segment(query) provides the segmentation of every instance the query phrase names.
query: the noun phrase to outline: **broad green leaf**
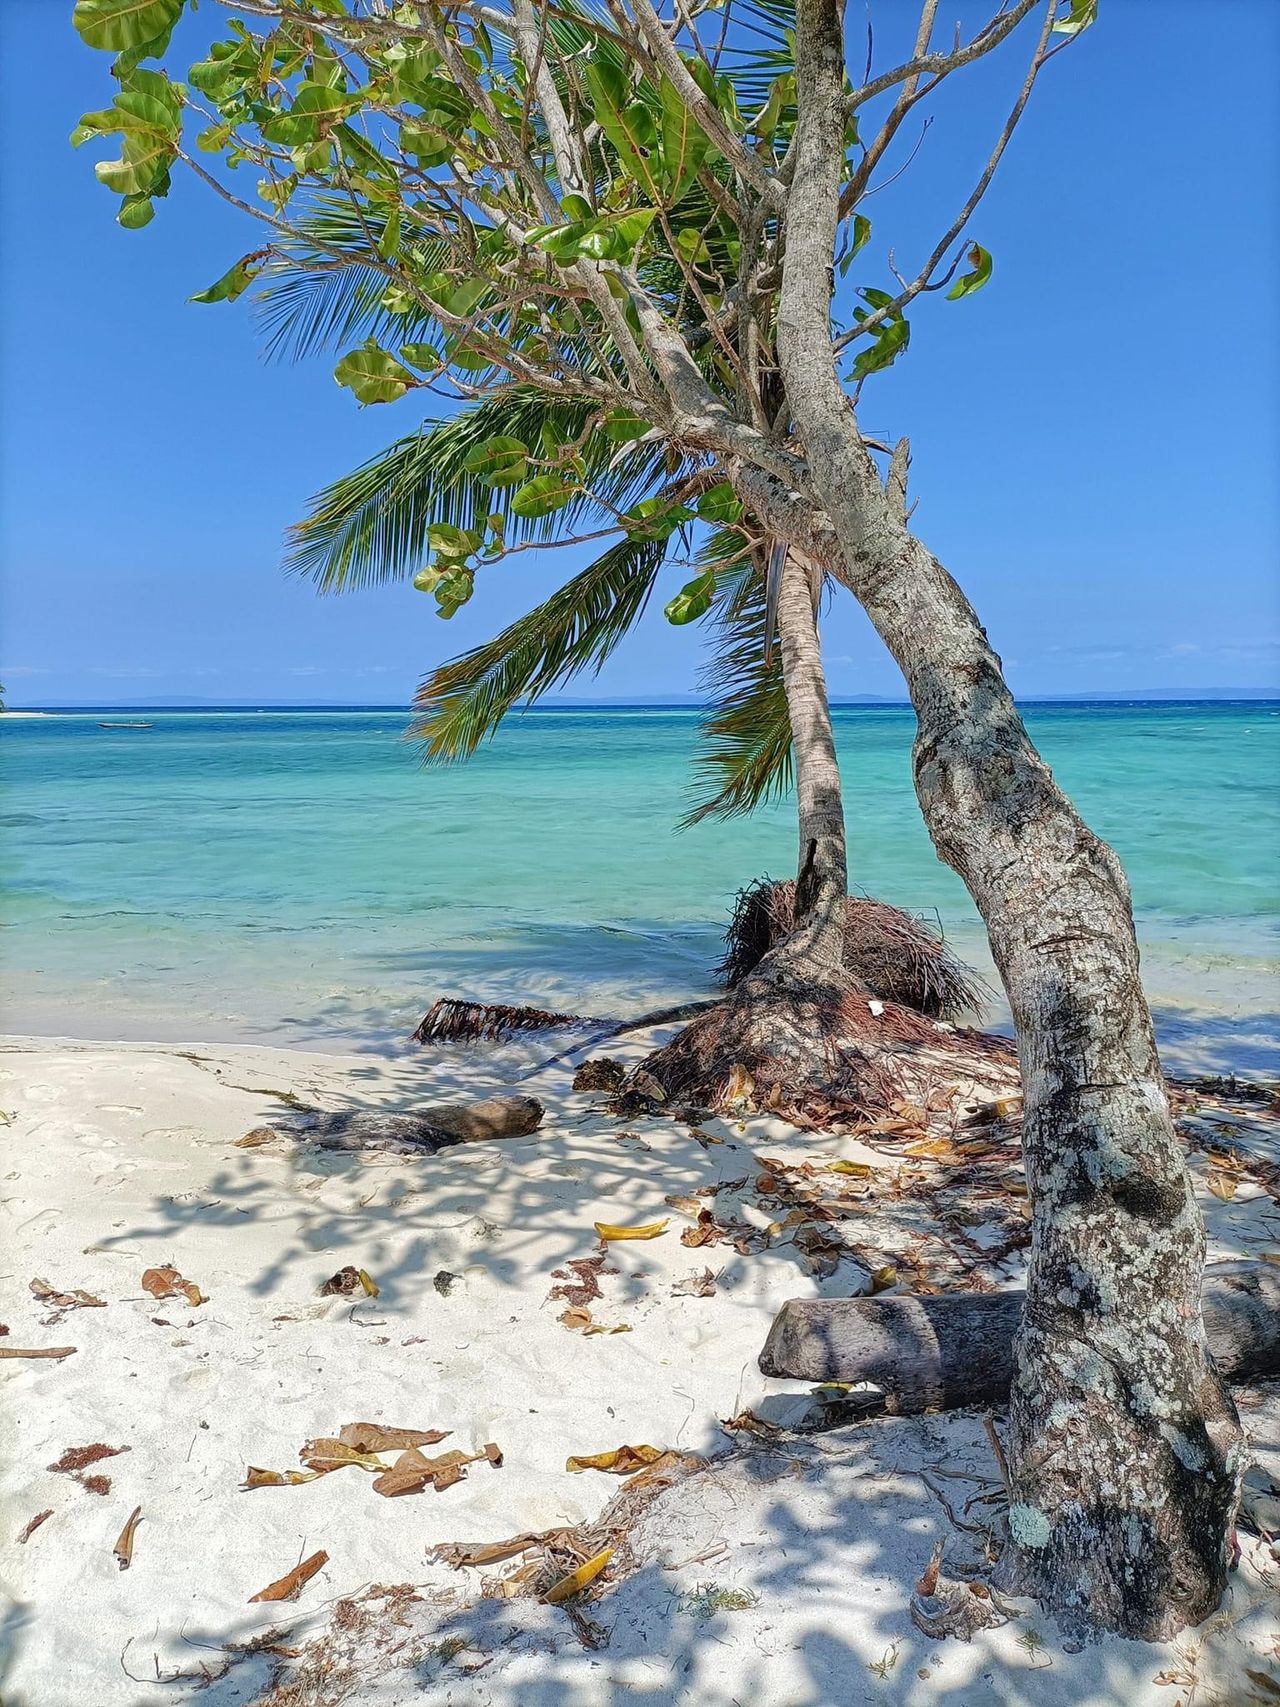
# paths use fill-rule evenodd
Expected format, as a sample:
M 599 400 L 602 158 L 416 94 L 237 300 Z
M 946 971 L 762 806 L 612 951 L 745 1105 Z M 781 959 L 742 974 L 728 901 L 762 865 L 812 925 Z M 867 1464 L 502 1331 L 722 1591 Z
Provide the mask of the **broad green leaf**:
M 958 277 L 947 294 L 947 300 L 957 300 L 975 292 L 988 282 L 992 274 L 993 262 L 990 253 L 974 242 L 969 248 L 967 258 L 971 271 Z
M 371 340 L 345 357 L 335 366 L 334 377 L 337 383 L 350 389 L 361 404 L 370 404 L 397 401 L 409 389 L 419 383 L 413 374 L 386 351 Z
M 148 225 L 154 216 L 154 207 L 151 199 L 145 196 L 130 196 L 123 201 L 117 215 L 118 222 L 124 229 L 137 230 Z
M 1098 10 L 1098 0 L 1070 0 L 1068 14 L 1054 23 L 1053 28 L 1054 33 L 1073 35 L 1078 34 L 1089 27 L 1096 21 Z
M 568 192 L 561 196 L 561 207 L 571 222 L 580 222 L 592 218 L 595 212 L 589 200 L 583 195 L 573 192 Z
M 664 606 L 664 615 L 671 624 L 681 626 L 698 619 L 710 609 L 715 589 L 715 572 L 708 571 L 689 582 Z
M 690 226 L 681 228 L 676 234 L 676 247 L 686 263 L 692 267 L 702 266 L 707 267 L 711 265 L 712 259 L 711 252 L 702 234 Z
M 650 423 L 642 418 L 619 409 L 606 417 L 602 423 L 602 431 L 613 442 L 624 443 L 640 438 L 649 431 Z
M 479 547 L 482 542 L 482 532 L 475 530 L 467 530 L 453 524 L 443 523 L 433 523 L 428 527 L 427 538 L 428 547 L 433 551 L 449 558 L 464 558 Z
M 663 498 L 651 498 L 640 501 L 624 513 L 624 525 L 633 537 L 660 541 L 667 539 L 677 528 L 694 519 L 695 512 L 682 505 L 672 504 Z
M 721 482 L 711 488 L 696 499 L 696 513 L 701 520 L 717 524 L 730 524 L 737 521 L 743 513 L 743 506 L 729 482 Z
M 535 519 L 551 514 L 567 505 L 578 492 L 577 479 L 557 473 L 549 473 L 534 477 L 516 491 L 511 502 L 511 508 L 516 515 L 526 519 Z
M 657 187 L 644 146 L 632 133 L 627 121 L 627 110 L 631 104 L 631 90 L 627 79 L 617 67 L 607 61 L 589 60 L 583 67 L 584 80 L 593 115 L 615 150 L 624 169 L 651 194 L 656 195 Z
M 908 322 L 900 317 L 878 328 L 875 341 L 858 355 L 853 365 L 852 376 L 853 380 L 860 380 L 869 374 L 889 367 L 906 348 L 909 342 L 910 330 Z
M 439 351 L 429 343 L 418 342 L 402 345 L 399 351 L 400 357 L 411 366 L 425 372 L 430 372 L 440 367 L 441 359 Z
M 261 252 L 256 252 L 242 258 L 216 281 L 204 290 L 187 299 L 192 302 L 210 304 L 226 301 L 235 301 L 243 292 L 261 269 Z
M 291 146 L 313 142 L 320 137 L 324 129 L 357 108 L 360 100 L 324 83 L 306 82 L 299 87 L 289 110 L 264 121 L 261 133 L 266 140 Z
M 887 307 L 894 301 L 892 294 L 884 290 L 873 287 L 863 287 L 858 290 L 857 294 L 861 296 L 876 310 Z
M 184 0 L 78 0 L 73 11 L 73 25 L 87 45 L 93 48 L 116 52 L 158 42 L 163 52 L 173 27 L 183 10 Z
M 495 436 L 483 442 L 464 458 L 464 467 L 492 487 L 503 487 L 521 483 L 526 477 L 528 453 L 527 448 L 519 439 L 508 436 Z
M 71 133 L 70 142 L 73 147 L 80 147 L 86 141 L 95 136 L 104 136 L 120 132 L 123 128 L 122 116 L 115 106 L 108 109 L 85 113 Z

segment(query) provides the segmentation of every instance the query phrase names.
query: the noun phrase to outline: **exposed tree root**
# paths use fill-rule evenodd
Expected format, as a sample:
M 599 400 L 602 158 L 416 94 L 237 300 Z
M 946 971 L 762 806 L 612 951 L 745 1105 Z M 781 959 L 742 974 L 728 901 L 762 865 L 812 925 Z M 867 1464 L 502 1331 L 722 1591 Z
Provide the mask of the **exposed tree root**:
M 657 1080 L 669 1099 L 714 1109 L 771 1111 L 802 1126 L 819 1128 L 850 1119 L 878 1117 L 903 1100 L 921 1097 L 923 1088 L 952 1078 L 996 1094 L 1006 1094 L 1017 1066 L 1008 1040 L 940 1025 L 900 1004 L 880 1000 L 854 984 L 791 965 L 776 952 L 720 1005 L 699 1017 L 644 1062 L 642 1070 Z
M 847 901 L 844 965 L 851 978 L 876 997 L 901 1004 L 931 1018 L 954 1019 L 964 1012 L 980 1011 L 987 993 L 980 979 L 954 956 L 943 940 L 922 918 L 872 898 L 850 896 Z M 725 938 L 726 952 L 716 974 L 729 989 L 737 988 L 757 968 L 764 956 L 787 938 L 794 928 L 795 882 L 761 878 L 739 892 Z

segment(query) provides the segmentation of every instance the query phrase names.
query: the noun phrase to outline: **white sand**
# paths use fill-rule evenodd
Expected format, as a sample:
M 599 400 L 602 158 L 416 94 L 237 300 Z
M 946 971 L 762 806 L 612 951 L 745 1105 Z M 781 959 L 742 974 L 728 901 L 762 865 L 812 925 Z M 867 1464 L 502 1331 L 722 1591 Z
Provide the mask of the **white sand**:
M 922 1467 L 958 1509 L 994 1470 L 973 1416 L 879 1422 L 742 1452 L 671 1488 L 646 1513 L 634 1538 L 641 1569 L 587 1609 L 613 1636 L 601 1651 L 583 1649 L 562 1612 L 527 1601 L 477 1601 L 479 1572 L 452 1572 L 426 1557 L 436 1542 L 490 1540 L 595 1518 L 619 1486 L 614 1477 L 566 1472 L 565 1457 L 640 1442 L 708 1454 L 743 1444 L 717 1425 L 746 1408 L 787 1423 L 811 1407 L 803 1387 L 764 1380 L 755 1361 L 773 1313 L 787 1297 L 856 1291 L 862 1274 L 851 1262 L 818 1283 L 787 1240 L 748 1255 L 681 1245 L 686 1219 L 662 1200 L 728 1179 L 747 1182 L 714 1206 L 764 1226 L 754 1187 L 762 1158 L 862 1157 L 889 1171 L 897 1164 L 846 1139 L 814 1138 L 772 1121 L 706 1125 L 707 1143 L 674 1121 L 612 1121 L 557 1068 L 529 1084 L 549 1110 L 536 1136 L 416 1158 L 324 1153 L 289 1140 L 238 1150 L 233 1141 L 281 1112 L 272 1088 L 324 1106 L 400 1106 L 492 1091 L 491 1069 L 241 1048 L 194 1050 L 13 1040 L 0 1060 L 5 1234 L 0 1303 L 6 1346 L 76 1345 L 66 1361 L 0 1361 L 7 1401 L 0 1578 L 9 1601 L 0 1687 L 4 1707 L 146 1707 L 188 1699 L 214 1707 L 259 1699 L 272 1663 L 246 1658 L 199 1695 L 200 1664 L 221 1671 L 225 1645 L 283 1624 L 306 1672 L 308 1639 L 320 1640 L 319 1688 L 288 1697 L 288 1707 L 387 1707 L 402 1702 L 584 1707 L 615 1701 L 785 1707 L 865 1701 L 1175 1704 L 1185 1692 L 1152 1680 L 1178 1662 L 1175 1651 L 1108 1641 L 1073 1655 L 1034 1611 L 968 1645 L 928 1643 L 907 1618 L 906 1598 L 936 1536 L 952 1531 Z M 245 1467 L 294 1468 L 302 1442 L 356 1420 L 453 1431 L 445 1446 L 501 1445 L 504 1466 L 473 1465 L 460 1486 L 388 1501 L 354 1468 L 299 1486 L 239 1492 Z M 1249 1538 L 1227 1611 L 1235 1627 L 1208 1640 L 1196 1702 L 1252 1700 L 1242 1663 L 1277 1677 L 1276 1564 Z M 595 1319 L 631 1332 L 585 1338 L 559 1324 L 551 1271 L 596 1250 L 592 1221 L 643 1223 L 671 1215 L 663 1238 L 613 1246 Z M 1216 1257 L 1280 1247 L 1280 1216 L 1267 1194 L 1246 1183 L 1229 1204 L 1205 1195 Z M 67 1448 L 98 1442 L 131 1449 L 92 1467 L 113 1484 L 100 1496 L 47 1469 Z M 293 1607 L 248 1606 L 249 1597 L 319 1548 L 330 1560 Z M 331 1623 L 333 1604 L 377 1584 L 413 1584 L 423 1597 L 393 1629 L 381 1601 Z M 920 1233 L 911 1196 L 856 1225 L 890 1255 Z M 209 1296 L 199 1308 L 142 1292 L 143 1270 L 170 1262 Z M 1280 1476 L 1280 1406 L 1273 1393 L 1247 1411 L 1269 1472 Z M 750 1591 L 757 1604 L 698 1618 L 679 1599 L 702 1583 Z M 318 1298 L 319 1284 L 346 1263 L 366 1268 L 382 1288 L 377 1299 Z M 108 1300 L 55 1321 L 28 1289 L 33 1277 Z M 134 1506 L 143 1507 L 131 1569 L 118 1570 L 111 1546 Z M 672 1284 L 707 1267 L 720 1273 L 714 1297 L 673 1296 Z M 342 1683 L 343 1643 L 358 1649 L 359 1687 Z M 15 1537 L 44 1508 L 54 1513 L 24 1546 Z M 470 1645 L 446 1660 L 431 1645 L 455 1635 Z M 460 1276 L 446 1297 L 432 1283 L 442 1269 Z

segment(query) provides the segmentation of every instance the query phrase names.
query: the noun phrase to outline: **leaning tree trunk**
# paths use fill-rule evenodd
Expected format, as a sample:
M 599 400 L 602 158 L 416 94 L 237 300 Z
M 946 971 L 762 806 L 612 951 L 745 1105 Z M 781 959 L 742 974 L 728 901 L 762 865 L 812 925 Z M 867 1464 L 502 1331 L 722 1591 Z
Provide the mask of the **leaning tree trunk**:
M 919 803 L 939 854 L 961 875 L 981 912 L 1014 1015 L 1025 1094 L 1024 1147 L 1034 1233 L 1012 1395 L 1009 1579 L 1067 1619 L 1155 1640 L 1208 1617 L 1222 1596 L 1244 1453 L 1236 1411 L 1207 1350 L 1201 1303 L 1204 1234 L 1173 1128 L 1142 985 L 1128 887 L 1116 856 L 1082 822 L 1030 741 L 981 624 L 954 580 L 908 529 L 899 503 L 884 492 L 835 371 L 831 334 L 831 273 L 845 124 L 843 25 L 838 0 L 798 0 L 798 123 L 777 342 L 792 418 L 803 441 L 810 477 L 839 542 L 829 566 L 855 593 L 904 673 L 919 722 L 913 765 Z

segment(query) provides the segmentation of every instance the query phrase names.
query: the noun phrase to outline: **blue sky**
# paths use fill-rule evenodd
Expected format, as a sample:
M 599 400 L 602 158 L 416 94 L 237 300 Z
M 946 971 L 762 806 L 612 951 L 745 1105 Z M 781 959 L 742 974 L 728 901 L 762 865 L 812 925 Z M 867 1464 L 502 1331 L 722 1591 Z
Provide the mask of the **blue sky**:
M 1103 0 L 1101 24 L 1050 66 L 971 231 L 995 254 L 994 281 L 972 300 L 921 306 L 909 355 L 863 394 L 864 426 L 913 441 L 917 528 L 972 596 L 1020 694 L 1274 689 L 1278 683 L 1280 375 L 1277 357 L 1280 6 L 1274 0 Z M 444 625 L 430 600 L 404 587 L 326 600 L 280 571 L 280 536 L 314 490 L 417 422 L 413 403 L 361 410 L 331 380 L 331 359 L 293 368 L 263 363 L 249 307 L 201 307 L 185 302 L 254 242 L 240 217 L 182 178 L 148 230 L 127 234 L 114 223 L 115 200 L 92 177 L 93 146 L 73 153 L 66 136 L 82 110 L 106 104 L 108 58 L 80 46 L 61 0 L 5 0 L 0 10 L 0 108 L 6 172 L 2 355 L 0 669 L 12 705 L 162 697 L 402 702 L 427 667 L 486 636 L 548 590 L 564 569 L 564 554 L 520 556 L 490 574 L 470 606 Z M 908 272 L 949 220 L 984 158 L 1029 44 L 1014 43 L 995 64 L 958 76 L 911 172 L 869 206 L 878 232 L 860 282 L 882 284 L 886 239 Z M 656 610 L 588 693 L 646 698 L 693 689 L 699 657 L 696 632 L 671 630 Z M 833 694 L 899 694 L 897 671 L 846 594 L 828 615 L 825 642 Z M 911 10 L 899 0 L 876 0 L 878 64 L 889 63 Z M 210 40 L 222 14 L 206 5 L 187 41 Z

